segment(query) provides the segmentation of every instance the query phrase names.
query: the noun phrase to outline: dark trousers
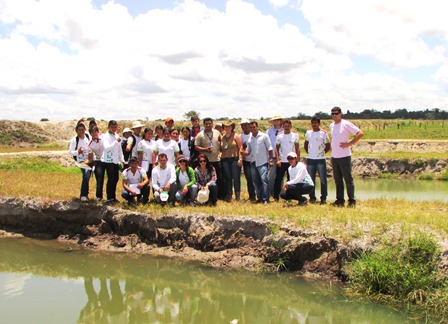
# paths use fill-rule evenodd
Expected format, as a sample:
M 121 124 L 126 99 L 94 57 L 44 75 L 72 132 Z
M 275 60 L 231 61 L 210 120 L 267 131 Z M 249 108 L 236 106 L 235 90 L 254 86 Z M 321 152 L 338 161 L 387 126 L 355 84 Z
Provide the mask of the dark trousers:
M 127 190 L 123 190 L 122 193 L 122 197 L 130 203 L 134 201 L 134 197 L 137 197 L 137 202 L 141 202 L 139 201 L 141 200 L 143 204 L 147 204 L 149 200 L 149 194 L 150 192 L 149 185 L 145 185 L 140 189 L 141 193 L 135 196 L 130 195 L 128 191 Z
M 347 193 L 349 202 L 356 202 L 354 191 L 355 193 L 354 181 L 352 175 L 352 171 L 351 156 L 341 158 L 331 158 L 331 162 L 333 170 L 333 176 L 335 181 L 336 189 L 336 200 L 340 202 L 345 202 L 344 195 L 344 181 L 347 188 Z
M 244 161 L 243 159 L 243 169 L 245 178 L 247 183 L 247 187 L 249 195 L 249 198 L 251 201 L 256 200 L 256 194 L 255 189 L 252 178 L 251 174 L 250 163 L 252 162 L 248 161 Z
M 95 161 L 94 162 L 94 173 L 96 181 L 96 197 L 102 199 L 103 197 L 103 188 L 105 172 L 104 164 L 101 160 L 97 160 Z
M 285 174 L 286 172 L 288 182 L 289 180 L 289 173 L 287 172 L 290 165 L 288 162 L 284 163 L 282 162 L 280 168 L 277 164 L 276 169 L 277 167 L 274 188 L 274 198 L 279 198 L 279 195 L 281 191 L 282 182 Z
M 222 199 L 222 200 L 226 199 L 226 187 L 225 180 L 223 176 L 222 167 L 221 161 L 217 161 L 215 162 L 211 162 L 211 163 L 215 169 L 217 177 L 217 179 L 216 183 L 218 187 L 218 199 Z
M 82 181 L 80 191 L 80 197 L 88 197 L 89 191 L 89 182 L 91 174 L 91 170 L 87 170 L 83 168 L 80 168 L 80 169 L 82 173 Z
M 116 199 L 116 189 L 119 178 L 119 171 L 118 164 L 110 163 L 103 163 L 105 168 L 106 173 L 108 178 L 107 180 L 106 189 L 107 200 L 114 199 Z
M 306 201 L 305 197 L 302 196 L 305 194 L 309 194 L 313 189 L 314 191 L 314 186 L 311 185 L 307 183 L 300 183 L 296 184 L 288 185 L 288 189 L 284 192 L 280 193 L 280 197 L 283 199 L 287 200 L 291 200 Z

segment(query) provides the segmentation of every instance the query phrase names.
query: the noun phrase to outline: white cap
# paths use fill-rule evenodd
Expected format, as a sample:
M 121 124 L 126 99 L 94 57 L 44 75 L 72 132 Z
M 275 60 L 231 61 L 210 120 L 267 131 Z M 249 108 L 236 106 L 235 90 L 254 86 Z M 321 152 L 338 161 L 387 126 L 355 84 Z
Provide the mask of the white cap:
M 239 124 L 241 125 L 242 124 L 250 124 L 250 122 L 247 118 L 243 118 Z
M 126 128 L 123 130 L 123 134 L 127 132 L 133 133 L 131 132 L 133 131 L 129 128 Z
M 288 157 L 297 158 L 297 154 L 295 152 L 291 152 L 286 156 Z

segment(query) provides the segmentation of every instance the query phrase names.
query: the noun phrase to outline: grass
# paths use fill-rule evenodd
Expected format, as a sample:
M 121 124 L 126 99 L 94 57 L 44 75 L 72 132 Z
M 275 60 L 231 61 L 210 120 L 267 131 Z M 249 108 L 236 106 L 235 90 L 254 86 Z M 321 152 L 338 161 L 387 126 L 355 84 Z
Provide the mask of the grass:
M 393 300 L 408 304 L 412 307 L 416 305 L 423 306 L 426 311 L 422 312 L 421 306 L 417 310 L 423 318 L 436 314 L 443 321 L 448 313 L 448 279 L 447 275 L 441 276 L 438 267 L 438 259 L 440 255 L 440 251 L 434 238 L 422 232 L 418 232 L 409 237 L 402 237 L 396 242 L 382 246 L 373 252 L 362 252 L 357 259 L 349 264 L 346 269 L 350 279 L 349 284 L 354 291 L 383 300 Z

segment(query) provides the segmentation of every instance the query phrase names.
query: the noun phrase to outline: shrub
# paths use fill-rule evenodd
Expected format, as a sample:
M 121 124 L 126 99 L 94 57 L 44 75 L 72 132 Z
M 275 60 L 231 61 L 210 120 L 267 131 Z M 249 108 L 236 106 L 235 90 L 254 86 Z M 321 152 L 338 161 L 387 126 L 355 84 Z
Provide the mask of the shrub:
M 427 172 L 423 172 L 419 175 L 418 179 L 421 180 L 434 180 L 434 175 L 431 173 Z
M 49 119 L 47 118 L 41 118 L 40 121 L 42 122 L 49 121 Z

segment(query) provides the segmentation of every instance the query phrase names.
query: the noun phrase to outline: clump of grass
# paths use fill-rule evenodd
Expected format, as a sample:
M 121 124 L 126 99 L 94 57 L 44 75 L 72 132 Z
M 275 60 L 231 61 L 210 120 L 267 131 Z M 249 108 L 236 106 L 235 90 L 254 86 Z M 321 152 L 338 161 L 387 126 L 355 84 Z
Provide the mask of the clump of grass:
M 441 180 L 448 181 L 448 167 L 446 167 L 444 172 L 440 175 L 439 179 Z
M 348 265 L 346 269 L 350 279 L 349 284 L 352 289 L 358 292 L 386 300 L 393 300 L 406 302 L 412 305 L 419 305 L 436 312 L 442 309 L 446 312 L 448 307 L 446 303 L 448 299 L 448 277 L 441 277 L 438 271 L 438 260 L 440 253 L 435 240 L 427 234 L 418 233 L 410 237 L 400 239 L 396 244 L 384 246 L 372 252 L 362 252 L 358 258 Z
M 434 175 L 428 172 L 423 172 L 419 175 L 418 179 L 421 180 L 434 180 Z
M 63 167 L 56 162 L 54 162 L 37 157 L 28 157 L 24 158 L 5 158 L 0 160 L 0 170 L 17 171 L 43 172 L 56 173 L 62 173 L 79 174 L 79 169 L 75 167 Z

